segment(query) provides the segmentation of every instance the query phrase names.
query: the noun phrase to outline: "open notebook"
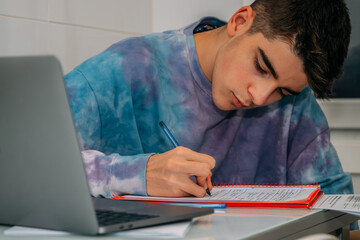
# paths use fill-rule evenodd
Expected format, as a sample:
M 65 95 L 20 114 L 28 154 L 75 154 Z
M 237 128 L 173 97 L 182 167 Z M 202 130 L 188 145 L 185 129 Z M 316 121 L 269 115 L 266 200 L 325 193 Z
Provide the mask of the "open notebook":
M 270 185 L 250 185 L 224 184 L 222 185 L 214 186 L 211 192 L 211 196 L 206 195 L 202 198 L 191 197 L 177 198 L 155 197 L 151 197 L 131 195 L 112 196 L 113 199 L 124 200 L 131 200 L 151 202 L 176 203 L 225 203 L 227 207 L 289 207 L 310 208 L 317 199 L 322 195 L 322 192 L 319 185 L 302 185 L 294 186 L 280 185 L 276 186 Z

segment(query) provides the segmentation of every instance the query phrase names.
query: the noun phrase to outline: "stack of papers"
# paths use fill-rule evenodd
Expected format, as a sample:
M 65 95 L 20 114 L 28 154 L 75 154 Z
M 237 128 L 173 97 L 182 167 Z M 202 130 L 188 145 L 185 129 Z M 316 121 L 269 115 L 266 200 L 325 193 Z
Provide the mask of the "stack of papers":
M 313 209 L 324 209 L 335 210 L 344 212 L 355 215 L 360 216 L 360 194 L 347 194 L 349 195 L 343 194 L 345 195 L 324 195 L 313 205 Z

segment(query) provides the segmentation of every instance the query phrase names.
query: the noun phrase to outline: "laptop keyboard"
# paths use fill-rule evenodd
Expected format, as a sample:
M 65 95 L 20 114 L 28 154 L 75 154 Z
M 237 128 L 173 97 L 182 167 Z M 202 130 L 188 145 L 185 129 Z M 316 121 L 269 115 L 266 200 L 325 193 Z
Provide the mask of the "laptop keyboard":
M 100 225 L 104 226 L 109 225 L 127 222 L 142 220 L 151 218 L 158 217 L 157 215 L 149 215 L 132 213 L 122 212 L 117 212 L 105 210 L 96 210 L 96 214 Z

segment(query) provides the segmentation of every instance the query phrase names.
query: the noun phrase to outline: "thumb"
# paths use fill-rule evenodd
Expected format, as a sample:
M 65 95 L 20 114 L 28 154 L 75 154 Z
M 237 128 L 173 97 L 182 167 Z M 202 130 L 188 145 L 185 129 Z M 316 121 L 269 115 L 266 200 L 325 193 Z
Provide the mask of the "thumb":
M 206 177 L 196 177 L 197 184 L 202 187 L 205 187 L 206 181 Z

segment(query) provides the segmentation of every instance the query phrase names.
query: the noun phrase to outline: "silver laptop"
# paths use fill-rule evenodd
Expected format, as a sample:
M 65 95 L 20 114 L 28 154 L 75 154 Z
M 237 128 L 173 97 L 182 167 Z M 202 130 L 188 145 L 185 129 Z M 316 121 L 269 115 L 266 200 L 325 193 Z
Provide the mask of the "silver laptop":
M 81 156 L 80 150 L 64 83 L 60 63 L 54 56 L 33 56 L 31 57 L 0 57 L 0 214 L 0 224 L 36 227 L 94 235 L 189 219 L 202 215 L 213 213 L 212 209 L 186 207 L 130 201 L 123 201 L 91 197 Z

